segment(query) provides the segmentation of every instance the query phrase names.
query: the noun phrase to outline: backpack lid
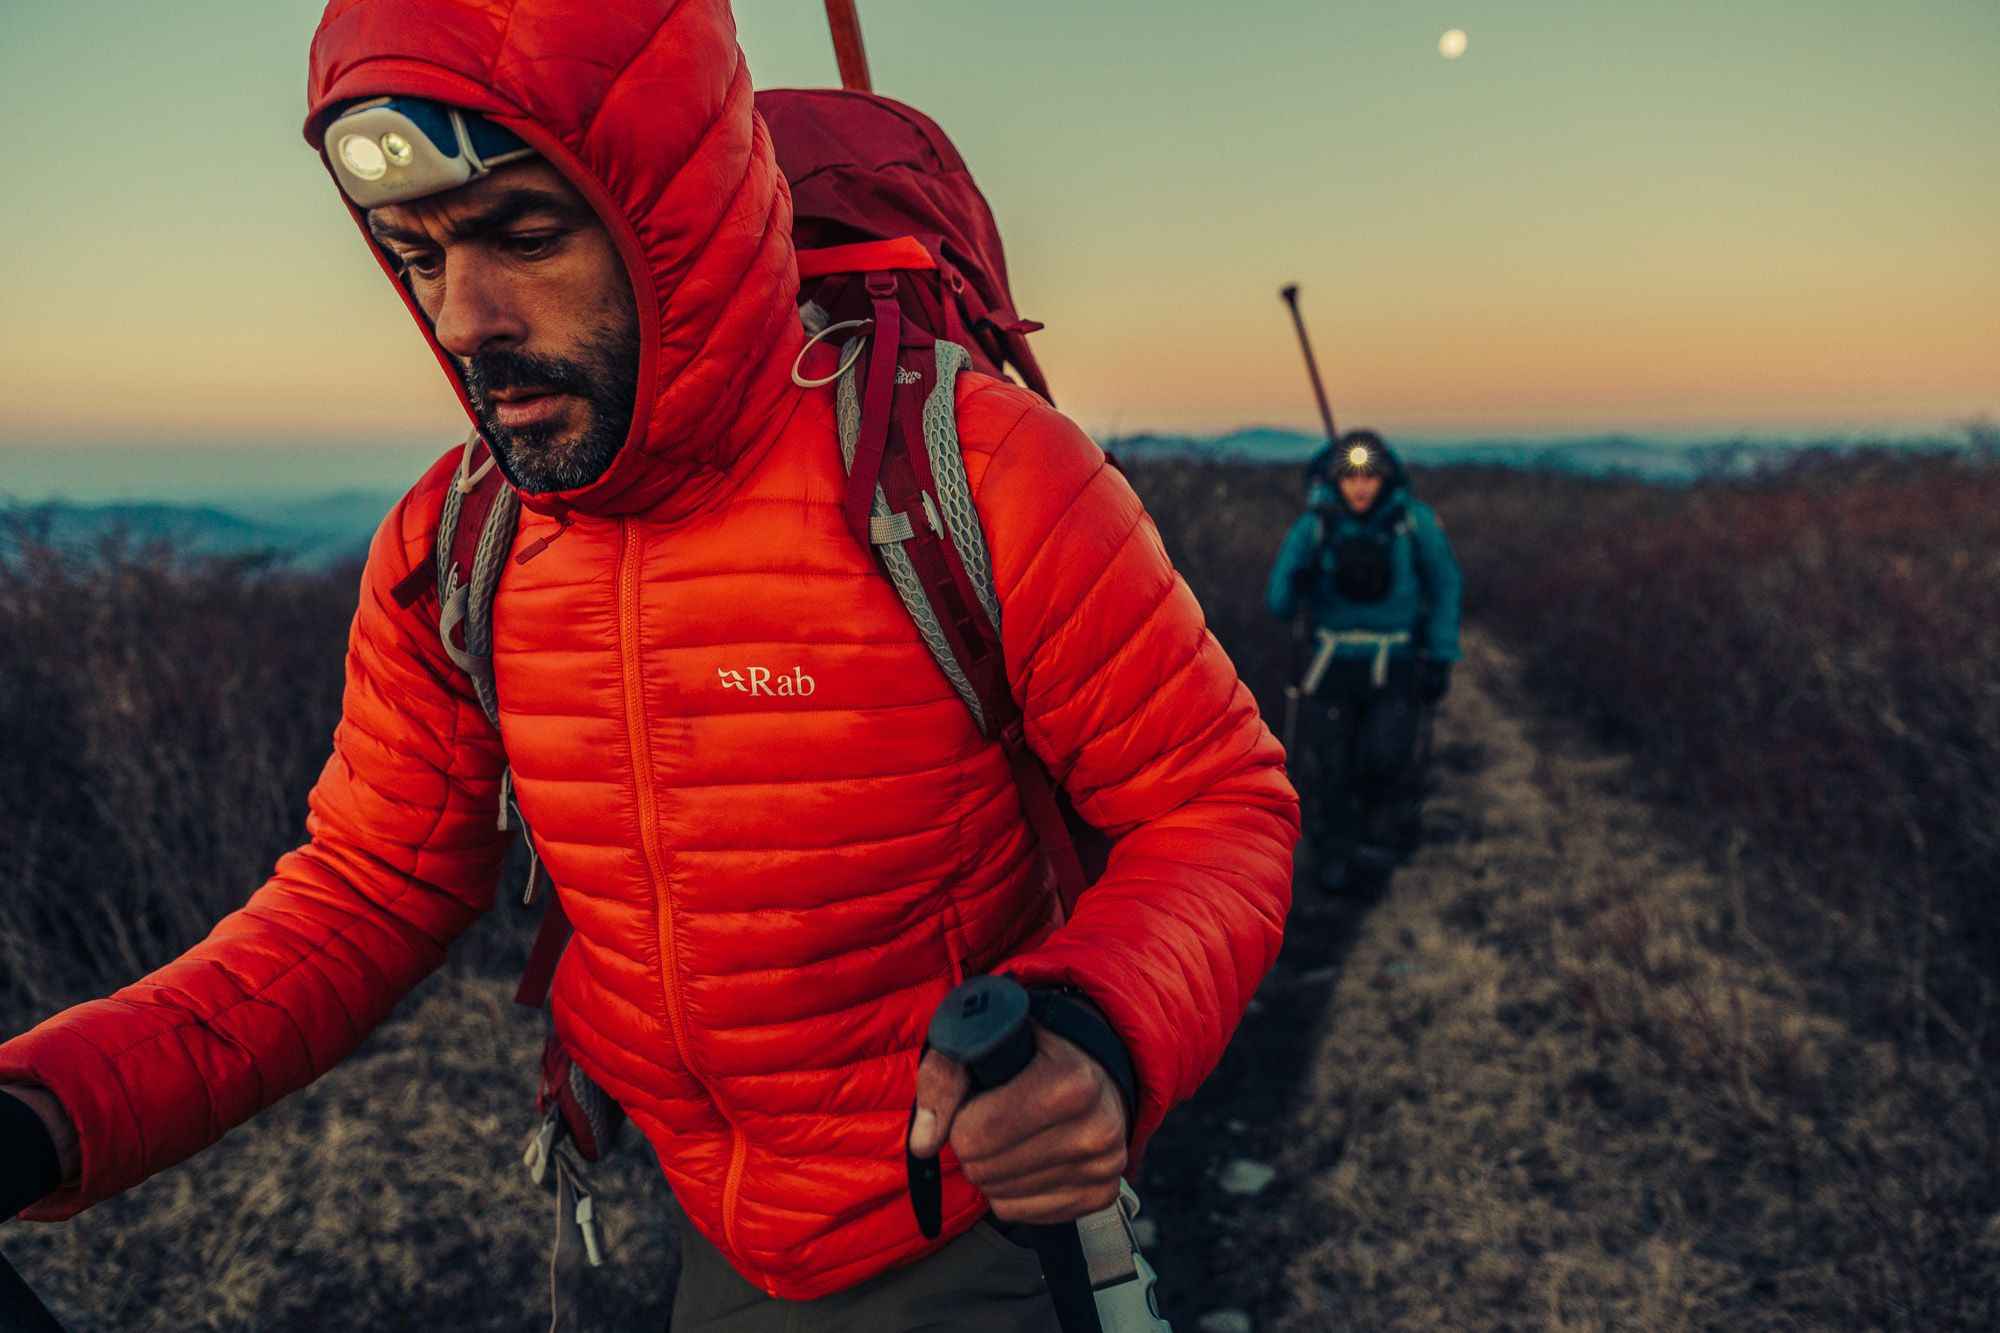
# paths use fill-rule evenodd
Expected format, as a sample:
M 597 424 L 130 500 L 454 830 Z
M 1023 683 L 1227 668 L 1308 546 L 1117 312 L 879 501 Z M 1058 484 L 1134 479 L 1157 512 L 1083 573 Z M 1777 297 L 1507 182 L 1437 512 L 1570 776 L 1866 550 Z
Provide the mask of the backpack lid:
M 806 258 L 803 252 L 902 238 L 932 238 L 972 292 L 1004 355 L 1034 391 L 1048 398 L 1046 384 L 1023 336 L 1034 327 L 1020 317 L 1010 294 L 1003 245 L 992 212 L 955 147 L 935 122 L 909 106 L 876 94 L 845 90 L 766 89 L 755 94 L 756 108 L 770 130 L 779 166 L 791 188 L 794 208 L 794 235 L 804 266 L 817 268 L 808 277 L 838 271 Z M 980 359 L 983 349 L 968 348 Z

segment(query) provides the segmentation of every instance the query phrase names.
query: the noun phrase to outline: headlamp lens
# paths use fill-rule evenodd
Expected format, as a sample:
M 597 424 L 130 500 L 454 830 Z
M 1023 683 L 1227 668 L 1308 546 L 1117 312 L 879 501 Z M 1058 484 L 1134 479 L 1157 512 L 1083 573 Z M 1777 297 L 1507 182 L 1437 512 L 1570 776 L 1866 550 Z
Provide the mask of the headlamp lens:
M 338 150 L 342 162 L 355 176 L 364 181 L 377 181 L 386 174 L 388 162 L 383 149 L 372 138 L 350 133 L 341 140 Z M 405 140 L 402 146 L 407 153 L 409 146 Z M 386 136 L 393 139 L 401 136 Z
M 414 158 L 414 150 L 409 140 L 399 133 L 391 132 L 383 136 L 380 141 L 381 150 L 388 162 L 399 167 L 408 166 Z
M 1357 469 L 1367 467 L 1370 462 L 1370 451 L 1364 446 L 1353 446 L 1349 451 L 1347 458 L 1349 466 Z

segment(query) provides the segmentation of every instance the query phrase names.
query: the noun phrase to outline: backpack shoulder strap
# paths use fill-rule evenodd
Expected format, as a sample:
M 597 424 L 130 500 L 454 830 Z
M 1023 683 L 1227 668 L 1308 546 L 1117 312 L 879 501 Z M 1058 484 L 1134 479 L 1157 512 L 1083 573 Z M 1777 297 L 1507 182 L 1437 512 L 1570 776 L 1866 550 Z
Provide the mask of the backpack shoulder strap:
M 1427 610 L 1433 600 L 1428 571 L 1417 541 L 1418 529 L 1413 510 L 1406 506 L 1394 529 L 1397 536 L 1409 543 L 1412 569 L 1418 584 L 1424 606 Z
M 937 339 L 921 357 L 888 358 L 895 401 L 894 421 L 876 425 L 883 452 L 870 459 L 863 443 L 869 407 L 885 395 L 861 380 L 859 348 L 851 342 L 841 358 L 850 365 L 836 387 L 836 414 L 843 455 L 850 474 L 849 515 L 856 513 L 856 490 L 871 480 L 862 469 L 873 463 L 876 476 L 859 498 L 867 502 L 867 537 L 929 651 L 971 713 L 981 733 L 1001 743 L 1026 814 L 1054 873 L 1065 917 L 1090 882 L 1060 790 L 1025 740 L 1025 719 L 1007 681 L 999 629 L 1001 616 L 985 535 L 973 501 L 956 422 L 955 381 L 970 358 L 959 344 Z M 914 382 L 905 379 L 909 361 L 923 361 Z M 872 379 L 879 353 L 869 359 Z
M 492 664 L 493 605 L 500 577 L 518 529 L 519 501 L 482 438 L 475 431 L 467 440 L 456 477 L 446 495 L 434 547 L 435 580 L 439 606 L 439 636 L 449 657 L 470 679 L 482 709 L 497 728 L 499 716 Z M 539 1008 L 546 1001 L 556 966 L 572 930 L 557 895 L 549 894 L 515 999 L 526 1007 Z M 497 820 L 498 828 L 525 827 L 512 791 L 511 770 L 503 771 Z M 526 901 L 532 904 L 544 877 L 530 838 Z
M 495 458 L 476 431 L 466 441 L 456 477 L 448 490 L 440 520 L 435 549 L 440 640 L 454 663 L 470 677 L 483 712 L 497 725 L 498 713 L 491 661 L 492 605 L 501 570 L 518 526 L 519 498 L 498 471 Z

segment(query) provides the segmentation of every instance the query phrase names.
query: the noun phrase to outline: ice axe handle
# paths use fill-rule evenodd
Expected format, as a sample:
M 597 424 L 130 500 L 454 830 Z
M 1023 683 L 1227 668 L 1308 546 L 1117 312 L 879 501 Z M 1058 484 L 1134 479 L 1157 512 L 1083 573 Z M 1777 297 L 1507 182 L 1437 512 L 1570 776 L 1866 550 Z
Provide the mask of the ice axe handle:
M 854 0 L 826 0 L 826 8 L 843 89 L 851 91 L 872 92 L 872 82 Z
M 1298 304 L 1298 284 L 1289 284 L 1281 289 L 1280 295 L 1290 309 L 1329 443 L 1333 444 L 1338 438 L 1335 422 Z

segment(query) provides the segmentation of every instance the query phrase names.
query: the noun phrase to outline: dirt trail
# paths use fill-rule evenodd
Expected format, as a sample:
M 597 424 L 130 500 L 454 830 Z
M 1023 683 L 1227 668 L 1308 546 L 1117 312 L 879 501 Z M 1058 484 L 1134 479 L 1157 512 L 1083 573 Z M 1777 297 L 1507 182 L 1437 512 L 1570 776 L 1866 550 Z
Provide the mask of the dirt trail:
M 1141 1184 L 1157 1223 L 1163 1302 L 1178 1331 L 1245 1327 L 1299 1329 L 1826 1327 L 1847 1322 L 1835 1297 L 1855 1275 L 1804 1253 L 1819 1211 L 1847 1188 L 1862 1216 L 1866 1185 L 1773 1090 L 1823 1077 L 1836 1059 L 1870 1088 L 1894 1083 L 1885 1055 L 1806 1010 L 1783 968 L 1758 953 L 1732 910 L 1734 889 L 1677 848 L 1614 759 L 1525 722 L 1510 659 L 1478 632 L 1441 717 L 1424 849 L 1365 914 L 1302 893 L 1283 953 L 1221 1069 L 1157 1141 Z M 1270 1186 L 1248 1198 L 1225 1188 L 1238 1159 L 1276 1167 Z M 1878 1121 L 1911 1111 L 1885 1091 L 1858 1096 Z

